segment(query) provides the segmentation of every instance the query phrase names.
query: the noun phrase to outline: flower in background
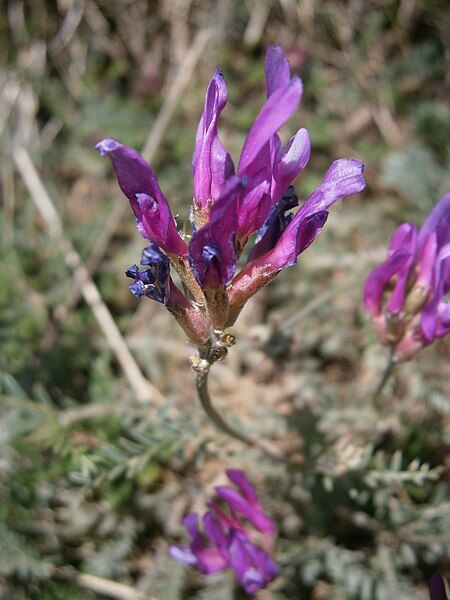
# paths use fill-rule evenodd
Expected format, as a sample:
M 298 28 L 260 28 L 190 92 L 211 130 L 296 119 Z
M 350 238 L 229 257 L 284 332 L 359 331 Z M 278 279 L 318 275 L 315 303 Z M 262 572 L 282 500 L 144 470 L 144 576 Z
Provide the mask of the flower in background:
M 302 128 L 283 146 L 277 132 L 293 114 L 301 101 L 303 86 L 299 76 L 291 76 L 289 64 L 281 46 L 273 45 L 267 49 L 265 65 L 266 90 L 267 98 L 245 140 L 237 167 L 219 139 L 218 122 L 227 101 L 227 88 L 222 72 L 217 70 L 207 88 L 203 110 L 197 130 L 192 162 L 193 174 L 192 237 L 180 234 L 168 203 L 151 168 L 136 151 L 111 138 L 104 139 L 95 146 L 100 154 L 110 158 L 120 187 L 130 202 L 140 234 L 149 241 L 153 249 L 167 258 L 167 262 L 159 256 L 156 263 L 142 272 L 135 265 L 126 273 L 136 281 L 129 289 L 138 296 L 145 295 L 164 304 L 173 312 L 176 295 L 179 302 L 177 310 L 189 339 L 195 343 L 206 343 L 214 331 L 221 331 L 233 324 L 246 302 L 284 268 L 295 264 L 298 256 L 311 245 L 325 224 L 330 206 L 343 197 L 359 192 L 364 188 L 363 164 L 353 159 L 339 159 L 331 165 L 319 186 L 303 204 L 295 215 L 289 211 L 300 203 L 291 184 L 308 163 L 311 150 L 310 138 L 306 129 Z M 167 272 L 176 269 L 183 285 L 183 292 L 177 288 Z M 244 257 L 242 252 L 254 235 L 253 247 Z
M 215 488 L 217 496 L 208 502 L 208 509 L 203 518 L 203 532 L 200 527 L 200 520 L 197 514 L 190 514 L 182 521 L 190 537 L 189 546 L 182 547 L 174 546 L 169 549 L 170 556 L 180 562 L 197 568 L 204 574 L 218 573 L 230 568 L 234 571 L 239 582 L 248 594 L 253 594 L 266 587 L 269 582 L 277 576 L 278 572 L 277 566 L 271 557 L 274 549 L 276 533 L 275 524 L 263 511 L 252 485 L 242 470 L 228 469 L 226 474 L 235 487 L 221 486 Z
M 364 289 L 364 303 L 382 342 L 392 347 L 394 361 L 408 360 L 424 347 L 450 332 L 450 302 L 448 295 L 450 288 L 450 193 L 444 196 L 432 210 L 419 231 L 415 224 L 405 223 L 399 226 L 392 237 L 386 261 L 376 267 L 367 278 Z
M 438 574 L 434 574 L 431 578 L 429 585 L 429 600 L 448 600 L 444 578 Z M 449 582 L 450 585 L 450 579 Z

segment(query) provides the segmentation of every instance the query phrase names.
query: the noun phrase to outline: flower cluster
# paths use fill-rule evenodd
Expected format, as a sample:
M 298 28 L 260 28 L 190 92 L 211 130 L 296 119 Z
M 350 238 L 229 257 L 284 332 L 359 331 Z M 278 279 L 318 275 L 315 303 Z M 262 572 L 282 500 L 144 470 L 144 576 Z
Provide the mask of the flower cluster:
M 141 235 L 150 242 L 148 270 L 140 271 L 135 264 L 126 273 L 136 281 L 129 287 L 137 296 L 145 295 L 166 305 L 183 327 L 189 339 L 197 345 L 206 344 L 213 330 L 220 331 L 233 324 L 247 300 L 271 280 L 281 270 L 295 263 L 298 255 L 308 248 L 323 228 L 331 205 L 345 196 L 360 192 L 364 187 L 363 164 L 351 159 L 340 159 L 332 163 L 319 186 L 294 214 L 287 212 L 298 205 L 298 199 L 291 185 L 308 163 L 311 147 L 308 132 L 301 128 L 283 147 L 277 132 L 296 110 L 302 97 L 302 82 L 297 76 L 291 77 L 289 64 L 280 46 L 274 45 L 268 48 L 265 64 L 267 98 L 245 140 L 237 167 L 221 142 L 218 133 L 218 121 L 227 101 L 227 88 L 222 72 L 217 70 L 207 88 L 203 112 L 198 126 L 193 157 L 193 204 L 191 212 L 192 237 L 180 234 L 168 203 L 151 168 L 136 151 L 111 138 L 99 142 L 96 147 L 100 154 L 110 158 L 121 189 L 130 202 Z M 176 287 L 170 276 L 170 266 L 174 267 L 182 281 L 184 293 Z M 254 234 L 254 246 L 244 257 L 243 249 Z
M 235 484 L 237 490 L 228 486 L 215 487 L 217 497 L 210 500 L 207 511 L 203 517 L 203 533 L 200 529 L 200 520 L 197 514 L 189 514 L 183 521 L 190 537 L 190 544 L 186 547 L 172 546 L 169 551 L 172 558 L 182 563 L 196 567 L 205 574 L 213 574 L 231 568 L 245 591 L 249 594 L 255 593 L 266 586 L 279 572 L 270 554 L 273 552 L 276 533 L 274 522 L 265 514 L 259 502 L 253 487 L 243 472 L 239 470 L 229 469 L 226 473 L 231 482 Z
M 394 361 L 408 360 L 428 344 L 450 332 L 450 301 L 447 296 L 450 290 L 450 194 L 446 194 L 431 211 L 420 230 L 412 223 L 405 223 L 399 226 L 393 234 L 388 252 L 387 260 L 375 268 L 368 277 L 364 289 L 364 300 L 366 308 L 383 343 L 392 347 Z

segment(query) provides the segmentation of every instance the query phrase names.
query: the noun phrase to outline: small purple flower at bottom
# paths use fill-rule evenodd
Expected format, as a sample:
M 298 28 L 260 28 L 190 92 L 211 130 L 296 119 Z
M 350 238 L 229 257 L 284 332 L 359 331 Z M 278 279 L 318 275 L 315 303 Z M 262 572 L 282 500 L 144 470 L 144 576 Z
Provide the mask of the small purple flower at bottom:
M 445 583 L 443 577 L 438 574 L 434 574 L 431 578 L 429 585 L 429 596 L 430 600 L 448 600 Z M 449 582 L 450 585 L 450 579 Z
M 203 532 L 200 528 L 200 520 L 197 514 L 188 514 L 183 521 L 190 537 L 190 545 L 185 547 L 172 546 L 169 550 L 170 556 L 181 563 L 198 568 L 204 574 L 220 573 L 230 567 L 247 594 L 253 594 L 266 587 L 268 583 L 278 575 L 278 569 L 271 555 L 274 549 L 276 534 L 275 524 L 264 512 L 253 487 L 242 470 L 229 469 L 225 472 L 237 489 L 227 486 L 220 486 L 215 489 L 217 496 L 208 502 L 208 509 L 203 518 Z

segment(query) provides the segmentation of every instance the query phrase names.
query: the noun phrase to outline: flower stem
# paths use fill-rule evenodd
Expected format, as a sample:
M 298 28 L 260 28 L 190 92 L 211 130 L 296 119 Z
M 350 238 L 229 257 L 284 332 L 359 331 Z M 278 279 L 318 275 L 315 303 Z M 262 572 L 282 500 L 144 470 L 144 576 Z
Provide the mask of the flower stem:
M 205 347 L 199 348 L 199 359 L 193 367 L 197 373 L 196 382 L 197 392 L 200 403 L 206 414 L 219 430 L 249 446 L 260 448 L 268 456 L 276 461 L 284 460 L 284 455 L 276 446 L 265 440 L 258 440 L 238 431 L 227 422 L 222 417 L 213 405 L 208 386 L 208 378 L 211 365 L 215 362 L 225 357 L 227 349 L 218 339 L 214 339 Z
M 197 391 L 201 406 L 207 415 L 216 426 L 220 430 L 248 445 L 253 446 L 257 445 L 254 440 L 239 432 L 226 422 L 216 410 L 212 404 L 211 397 L 209 393 L 208 385 L 209 367 L 203 372 L 198 372 L 196 381 L 197 387 Z
M 380 395 L 384 388 L 387 382 L 390 378 L 393 372 L 396 362 L 394 358 L 394 349 L 395 348 L 391 347 L 387 363 L 376 388 L 375 389 L 372 395 L 372 403 L 378 404 L 378 400 Z

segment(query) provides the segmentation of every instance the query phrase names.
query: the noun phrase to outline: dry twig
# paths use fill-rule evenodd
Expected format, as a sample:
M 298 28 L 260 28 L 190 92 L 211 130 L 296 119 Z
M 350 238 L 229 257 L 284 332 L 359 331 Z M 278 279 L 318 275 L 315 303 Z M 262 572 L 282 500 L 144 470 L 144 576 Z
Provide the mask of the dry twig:
M 66 264 L 73 270 L 74 278 L 79 286 L 85 300 L 91 309 L 111 349 L 115 355 L 138 399 L 143 402 L 152 401 L 158 404 L 162 404 L 166 401 L 163 395 L 145 378 L 130 351 L 122 335 L 103 300 L 97 287 L 90 277 L 78 253 L 69 239 L 65 235 L 60 217 L 43 184 L 26 149 L 17 147 L 13 152 L 14 162 L 34 203 L 50 232 L 60 243 Z
M 116 600 L 156 600 L 155 598 L 130 586 L 96 576 L 78 572 L 72 569 L 63 568 L 55 570 L 55 576 L 59 579 L 68 580 L 83 588 L 87 589 L 102 596 Z

